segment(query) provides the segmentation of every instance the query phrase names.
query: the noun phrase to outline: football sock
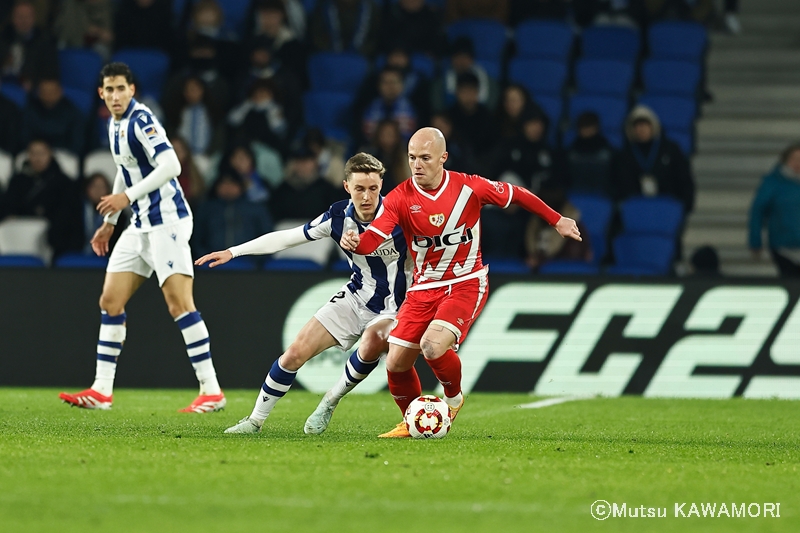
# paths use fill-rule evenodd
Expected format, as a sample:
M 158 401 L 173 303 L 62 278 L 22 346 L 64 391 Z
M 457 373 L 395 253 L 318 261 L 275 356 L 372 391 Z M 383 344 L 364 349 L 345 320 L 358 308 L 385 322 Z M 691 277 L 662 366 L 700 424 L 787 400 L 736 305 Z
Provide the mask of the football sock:
M 91 388 L 105 396 L 111 396 L 113 392 L 113 387 L 117 365 L 117 360 L 126 337 L 126 312 L 116 316 L 111 316 L 102 310 L 101 315 L 101 323 L 97 348 L 96 376 Z
M 252 412 L 249 418 L 260 425 L 261 425 L 268 416 L 278 401 L 284 396 L 291 386 L 296 376 L 297 371 L 291 371 L 287 370 L 280 365 L 279 360 L 275 360 L 262 386 L 262 390 L 259 394 Z
M 415 399 L 421 395 L 422 389 L 419 377 L 414 367 L 404 372 L 395 372 L 387 371 L 389 389 L 402 414 L 404 415 L 409 404 Z
M 180 329 L 187 349 L 187 353 L 194 369 L 200 386 L 200 395 L 219 395 L 221 391 L 211 357 L 209 332 L 199 312 L 193 311 L 180 315 L 175 321 Z
M 442 356 L 436 359 L 426 359 L 437 379 L 442 385 L 444 389 L 445 401 L 452 407 L 457 407 L 460 402 L 461 384 L 462 373 L 461 362 L 454 350 L 448 349 Z M 457 402 L 453 405 L 448 399 L 452 399 L 458 396 L 459 397 Z
M 356 350 L 350 356 L 346 362 L 344 370 L 338 381 L 326 395 L 329 402 L 335 405 L 348 393 L 357 385 L 367 377 L 378 365 L 380 359 L 376 359 L 375 361 L 367 362 L 362 359 Z

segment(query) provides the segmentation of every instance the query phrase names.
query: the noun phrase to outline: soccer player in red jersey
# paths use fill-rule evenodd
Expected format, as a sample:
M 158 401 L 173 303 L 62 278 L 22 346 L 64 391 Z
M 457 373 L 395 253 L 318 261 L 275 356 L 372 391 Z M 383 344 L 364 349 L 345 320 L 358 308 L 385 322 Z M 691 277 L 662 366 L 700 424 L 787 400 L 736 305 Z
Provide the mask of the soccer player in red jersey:
M 408 154 L 412 177 L 399 185 L 386 196 L 382 209 L 365 233 L 346 232 L 341 239 L 342 248 L 366 256 L 389 236 L 397 224 L 402 228 L 415 265 L 413 282 L 397 315 L 397 324 L 390 337 L 387 364 L 389 388 L 402 414 L 413 399 L 421 395 L 421 384 L 413 365 L 420 350 L 443 387 L 453 420 L 463 405 L 461 386 L 461 362 L 455 352 L 485 304 L 488 292 L 488 266 L 482 263 L 480 244 L 480 208 L 489 203 L 505 208 L 512 203 L 540 216 L 555 228 L 561 236 L 582 240 L 574 219 L 563 217 L 526 189 L 503 182 L 492 181 L 482 177 L 444 170 L 448 155 L 443 134 L 436 128 L 424 128 L 417 131 L 409 141 Z M 399 438 L 410 436 L 403 422 L 379 437 Z

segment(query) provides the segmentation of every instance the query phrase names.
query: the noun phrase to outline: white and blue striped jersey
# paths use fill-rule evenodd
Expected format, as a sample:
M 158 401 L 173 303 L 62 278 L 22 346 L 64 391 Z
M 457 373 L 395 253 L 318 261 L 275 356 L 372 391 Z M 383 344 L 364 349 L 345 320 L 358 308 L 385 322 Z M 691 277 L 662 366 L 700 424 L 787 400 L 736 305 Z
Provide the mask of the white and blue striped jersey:
M 368 309 L 376 313 L 387 312 L 396 312 L 405 298 L 405 293 L 411 282 L 412 266 L 407 250 L 407 243 L 401 229 L 398 225 L 391 233 L 390 238 L 385 240 L 375 251 L 366 256 L 359 255 L 343 250 L 347 256 L 352 270 L 348 289 L 364 303 Z M 350 200 L 343 200 L 333 204 L 327 211 L 303 227 L 305 237 L 310 241 L 330 237 L 339 245 L 343 233 L 349 229 L 357 230 L 359 234 L 367 230 L 369 223 L 362 223 L 357 219 L 354 206 Z M 377 215 L 382 209 L 383 197 L 379 197 Z
M 108 133 L 112 155 L 127 189 L 140 182 L 152 172 L 156 165 L 155 158 L 161 152 L 173 149 L 161 124 L 148 107 L 132 99 L 121 120 L 110 120 Z M 147 231 L 165 224 L 172 224 L 186 218 L 191 218 L 192 214 L 176 176 L 159 188 L 149 193 L 145 197 L 134 200 L 131 204 L 133 215 L 130 226 L 142 231 Z

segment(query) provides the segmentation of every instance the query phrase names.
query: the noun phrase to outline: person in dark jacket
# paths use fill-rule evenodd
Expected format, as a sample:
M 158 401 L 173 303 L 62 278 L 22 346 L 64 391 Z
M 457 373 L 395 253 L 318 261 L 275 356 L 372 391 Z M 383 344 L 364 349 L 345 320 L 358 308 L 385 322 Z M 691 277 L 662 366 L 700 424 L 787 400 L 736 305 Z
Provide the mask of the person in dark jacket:
M 501 151 L 497 162 L 495 176 L 510 173 L 515 176 L 515 180 L 536 194 L 543 188 L 551 185 L 551 175 L 553 167 L 553 154 L 547 143 L 548 119 L 538 108 L 533 107 L 523 112 L 520 118 L 521 130 Z
M 789 146 L 783 153 L 779 165 L 764 177 L 751 206 L 749 228 L 749 245 L 755 256 L 759 256 L 763 245 L 762 240 L 763 225 L 767 225 L 768 235 L 768 247 L 782 277 L 800 278 L 800 142 Z
M 36 9 L 32 1 L 21 0 L 15 2 L 11 12 L 10 23 L 0 31 L 0 77 L 5 82 L 11 82 L 19 84 L 29 90 L 33 84 L 45 77 L 58 77 L 59 71 L 57 51 L 53 38 L 43 29 L 36 27 Z
M 311 220 L 327 210 L 331 204 L 344 198 L 344 191 L 336 187 L 322 177 L 315 155 L 306 148 L 301 148 L 292 154 L 287 165 L 286 175 L 283 182 L 276 188 L 269 201 L 269 208 L 276 222 L 289 219 Z
M 563 188 L 571 192 L 598 194 L 609 198 L 613 196 L 612 189 L 612 179 L 615 174 L 618 157 L 617 153 L 602 133 L 600 121 L 598 115 L 593 112 L 584 112 L 576 119 L 577 136 L 571 145 L 557 157 L 557 179 Z
M 21 146 L 20 137 L 20 132 L 22 125 L 22 113 L 15 103 L 0 94 L 0 117 L 3 117 L 0 121 L 0 150 L 7 152 L 12 155 L 17 153 Z
M 449 109 L 448 113 L 452 120 L 454 129 L 458 132 L 467 147 L 474 153 L 480 168 L 480 174 L 488 174 L 491 169 L 491 162 L 498 136 L 494 115 L 487 106 L 479 102 L 479 80 L 477 76 L 469 71 L 458 76 L 456 87 L 456 103 Z
M 56 79 L 45 79 L 38 84 L 37 97 L 29 99 L 28 103 L 24 110 L 21 137 L 23 144 L 28 144 L 33 138 L 43 138 L 54 148 L 65 149 L 79 156 L 83 153 L 85 145 L 85 117 L 75 105 L 64 97 L 60 82 Z

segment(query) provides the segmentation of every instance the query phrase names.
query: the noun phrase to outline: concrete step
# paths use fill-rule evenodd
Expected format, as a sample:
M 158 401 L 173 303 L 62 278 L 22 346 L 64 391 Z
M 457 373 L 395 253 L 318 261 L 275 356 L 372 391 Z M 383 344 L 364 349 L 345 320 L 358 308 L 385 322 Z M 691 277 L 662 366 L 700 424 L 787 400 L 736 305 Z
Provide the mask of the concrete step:
M 714 191 L 702 188 L 696 192 L 695 211 L 690 217 L 691 222 L 695 215 L 701 213 L 725 213 L 734 212 L 745 213 L 749 210 L 753 196 L 751 192 L 738 190 Z
M 771 263 L 726 263 L 722 262 L 720 270 L 724 276 L 737 277 L 768 278 L 778 278 L 778 269 Z
M 723 247 L 746 247 L 747 239 L 747 229 L 743 226 L 735 226 L 731 227 L 719 226 L 715 227 L 699 226 L 697 227 L 693 226 L 685 232 L 683 240 L 684 245 L 688 248 L 694 248 L 710 244 L 718 248 Z
M 761 119 L 709 118 L 704 118 L 697 123 L 697 131 L 699 138 L 710 137 L 717 139 L 726 138 L 740 140 L 756 139 L 761 140 L 781 140 L 788 143 L 792 140 L 800 138 L 800 121 L 794 120 Z
M 755 155 L 740 155 L 736 154 L 714 155 L 699 153 L 694 157 L 693 164 L 693 169 L 696 174 L 711 173 L 719 173 L 723 172 L 740 175 L 748 173 L 758 175 L 762 175 L 775 165 L 775 156 Z
M 785 70 L 771 69 L 767 69 L 760 71 L 725 69 L 727 70 L 714 70 L 708 72 L 708 83 L 711 88 L 712 95 L 714 86 L 730 84 L 744 84 L 751 83 L 755 81 L 770 84 L 795 84 L 800 82 L 800 72 L 791 69 Z
M 730 211 L 724 212 L 716 211 L 710 212 L 697 210 L 690 215 L 690 223 L 692 227 L 704 228 L 709 227 L 721 227 L 742 226 L 747 224 L 748 220 L 748 211 L 738 211 L 731 209 Z
M 728 155 L 730 154 L 764 156 L 770 155 L 774 157 L 776 162 L 779 155 L 788 143 L 782 140 L 770 139 L 753 139 L 719 138 L 707 136 L 699 136 L 697 140 L 697 146 L 698 154 L 709 155 Z
M 782 49 L 789 49 L 796 48 L 800 43 L 800 38 L 790 32 L 785 32 L 771 33 L 767 31 L 755 31 L 751 28 L 747 28 L 747 19 L 741 19 L 743 30 L 741 34 L 737 36 L 733 36 L 720 33 L 711 33 L 710 46 L 711 51 L 728 49 L 741 50 Z
M 712 50 L 707 61 L 708 70 L 726 69 L 743 70 L 753 69 L 758 70 L 777 68 L 800 68 L 800 55 L 797 48 L 761 48 L 751 49 L 727 48 Z M 800 18 L 798 18 L 798 26 L 800 26 Z
M 744 16 L 752 14 L 798 13 L 798 8 L 797 3 L 793 0 L 740 0 L 740 13 Z

